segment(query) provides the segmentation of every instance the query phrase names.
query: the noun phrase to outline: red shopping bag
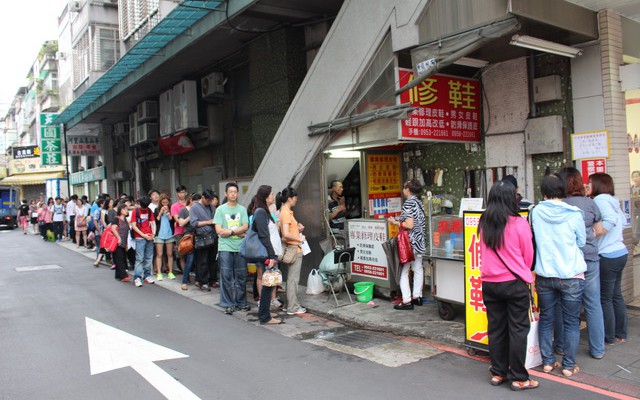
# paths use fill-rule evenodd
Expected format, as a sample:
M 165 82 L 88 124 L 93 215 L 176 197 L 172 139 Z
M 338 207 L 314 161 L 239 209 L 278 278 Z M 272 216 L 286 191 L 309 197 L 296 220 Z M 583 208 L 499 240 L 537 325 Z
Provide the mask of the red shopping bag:
M 397 236 L 398 240 L 398 253 L 400 261 L 402 264 L 413 261 L 415 260 L 409 237 L 408 231 L 400 229 Z

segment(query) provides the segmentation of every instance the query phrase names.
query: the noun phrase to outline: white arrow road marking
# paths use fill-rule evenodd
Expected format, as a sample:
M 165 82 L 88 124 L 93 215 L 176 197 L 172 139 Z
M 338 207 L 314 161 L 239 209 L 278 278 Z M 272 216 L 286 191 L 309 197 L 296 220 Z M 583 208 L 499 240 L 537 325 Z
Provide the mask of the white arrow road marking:
M 113 370 L 130 366 L 169 400 L 201 400 L 198 397 L 169 374 L 153 363 L 155 361 L 184 358 L 189 356 L 153 343 L 87 317 L 85 316 L 91 375 L 95 375 Z

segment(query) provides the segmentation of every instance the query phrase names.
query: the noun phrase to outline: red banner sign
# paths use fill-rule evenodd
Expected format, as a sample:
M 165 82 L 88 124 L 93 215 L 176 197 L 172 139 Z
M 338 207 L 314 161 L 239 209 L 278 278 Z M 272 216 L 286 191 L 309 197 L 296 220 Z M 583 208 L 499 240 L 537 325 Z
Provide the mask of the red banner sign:
M 582 173 L 583 181 L 586 185 L 589 176 L 595 173 L 606 173 L 606 159 L 604 158 L 597 159 L 581 160 L 581 169 Z
M 400 103 L 410 103 L 418 109 L 412 113 L 408 119 L 401 121 L 401 139 L 457 142 L 480 142 L 481 116 L 480 82 L 476 80 L 442 75 L 433 75 L 422 82 L 417 86 L 400 94 Z M 402 87 L 415 78 L 412 70 L 398 68 L 399 87 Z
M 158 140 L 159 145 L 162 151 L 165 155 L 180 154 L 188 152 L 194 149 L 194 145 L 190 139 L 187 135 L 185 131 L 183 131 L 173 136 L 162 138 Z

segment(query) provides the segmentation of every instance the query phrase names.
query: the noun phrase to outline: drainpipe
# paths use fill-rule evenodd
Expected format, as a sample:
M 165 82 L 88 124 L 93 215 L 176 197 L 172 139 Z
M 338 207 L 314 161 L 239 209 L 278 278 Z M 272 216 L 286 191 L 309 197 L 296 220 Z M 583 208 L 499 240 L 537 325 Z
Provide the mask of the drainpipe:
M 530 107 L 529 118 L 537 118 L 537 111 L 534 99 L 534 75 L 535 69 L 533 51 L 527 58 L 527 65 L 528 83 L 529 105 Z

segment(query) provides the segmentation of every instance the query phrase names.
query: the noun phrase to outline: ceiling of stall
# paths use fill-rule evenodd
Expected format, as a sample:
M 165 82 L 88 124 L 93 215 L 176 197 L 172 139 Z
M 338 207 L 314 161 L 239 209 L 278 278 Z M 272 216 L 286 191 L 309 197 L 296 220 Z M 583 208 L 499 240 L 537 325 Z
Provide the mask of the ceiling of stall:
M 630 19 L 640 22 L 640 1 L 636 0 L 566 0 L 569 2 L 595 11 L 599 11 L 603 9 L 610 9 Z

